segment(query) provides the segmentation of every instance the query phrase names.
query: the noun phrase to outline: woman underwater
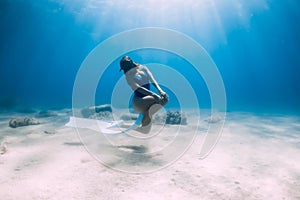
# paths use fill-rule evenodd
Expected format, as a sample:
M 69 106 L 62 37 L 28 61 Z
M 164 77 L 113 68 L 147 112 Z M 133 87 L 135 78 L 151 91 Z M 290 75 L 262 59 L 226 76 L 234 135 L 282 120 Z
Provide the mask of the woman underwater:
M 154 78 L 152 74 L 148 68 L 131 60 L 129 56 L 124 56 L 120 61 L 120 71 L 124 70 L 123 71 L 126 77 L 126 80 L 128 84 L 132 89 L 134 91 L 134 95 L 132 101 L 134 109 L 138 112 L 143 114 L 142 122 L 142 126 L 141 126 L 139 131 L 146 133 L 150 132 L 151 126 L 151 119 L 154 113 L 155 113 L 161 108 L 168 103 L 168 96 L 160 87 Z M 152 83 L 157 90 L 159 94 L 155 93 L 150 90 L 150 83 Z

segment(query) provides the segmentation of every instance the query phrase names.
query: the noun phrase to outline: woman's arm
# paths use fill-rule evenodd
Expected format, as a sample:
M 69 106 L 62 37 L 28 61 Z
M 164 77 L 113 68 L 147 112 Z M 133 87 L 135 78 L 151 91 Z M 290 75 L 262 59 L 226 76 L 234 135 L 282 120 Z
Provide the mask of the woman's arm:
M 164 106 L 165 105 L 168 103 L 169 99 L 168 95 L 162 90 L 157 82 L 151 72 L 147 67 L 143 66 L 143 67 L 145 71 L 148 75 L 149 78 L 152 83 L 157 89 L 160 95 L 160 101 L 159 103 Z
M 148 96 L 153 96 L 157 102 L 160 102 L 161 101 L 161 97 L 155 93 L 140 85 L 134 80 L 132 76 L 128 75 L 126 75 L 126 79 L 128 84 L 133 90 L 138 92 L 147 96 L 150 95 Z
M 143 66 L 143 68 L 147 74 L 151 83 L 153 84 L 158 91 L 160 95 L 162 95 L 166 93 L 162 90 L 157 82 L 151 72 L 147 67 Z

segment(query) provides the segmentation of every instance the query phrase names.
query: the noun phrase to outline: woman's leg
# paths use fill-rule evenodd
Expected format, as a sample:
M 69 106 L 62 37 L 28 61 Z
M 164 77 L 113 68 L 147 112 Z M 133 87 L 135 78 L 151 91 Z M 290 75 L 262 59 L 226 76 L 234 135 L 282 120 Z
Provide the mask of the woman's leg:
M 157 104 L 153 96 L 146 96 L 144 97 L 134 97 L 133 100 L 133 105 L 135 109 L 137 112 L 141 112 L 144 116 L 142 122 L 142 126 L 146 126 L 150 124 L 151 122 L 152 115 L 162 108 L 163 107 L 159 104 Z

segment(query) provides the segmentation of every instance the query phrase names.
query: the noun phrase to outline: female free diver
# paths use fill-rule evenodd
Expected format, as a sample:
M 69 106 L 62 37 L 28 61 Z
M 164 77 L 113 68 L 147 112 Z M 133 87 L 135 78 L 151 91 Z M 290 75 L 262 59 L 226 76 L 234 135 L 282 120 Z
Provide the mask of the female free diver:
M 157 82 L 148 68 L 131 60 L 129 56 L 124 56 L 120 61 L 120 71 L 124 70 L 123 71 L 126 77 L 126 80 L 128 84 L 132 89 L 134 91 L 134 95 L 132 101 L 134 109 L 139 113 L 143 113 L 141 132 L 149 132 L 151 127 L 151 119 L 154 113 L 155 113 L 165 105 L 167 104 L 169 99 L 167 94 L 161 89 Z M 159 94 L 157 94 L 150 90 L 150 83 L 152 83 L 157 90 Z

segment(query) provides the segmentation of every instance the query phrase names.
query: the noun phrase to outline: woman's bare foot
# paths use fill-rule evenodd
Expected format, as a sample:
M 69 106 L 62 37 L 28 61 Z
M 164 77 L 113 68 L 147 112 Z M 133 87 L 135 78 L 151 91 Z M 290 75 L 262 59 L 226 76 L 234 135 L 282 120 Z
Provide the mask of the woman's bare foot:
M 152 125 L 152 123 L 149 123 L 149 124 L 145 126 L 141 126 L 135 129 L 137 131 L 144 134 L 148 134 L 150 132 Z

